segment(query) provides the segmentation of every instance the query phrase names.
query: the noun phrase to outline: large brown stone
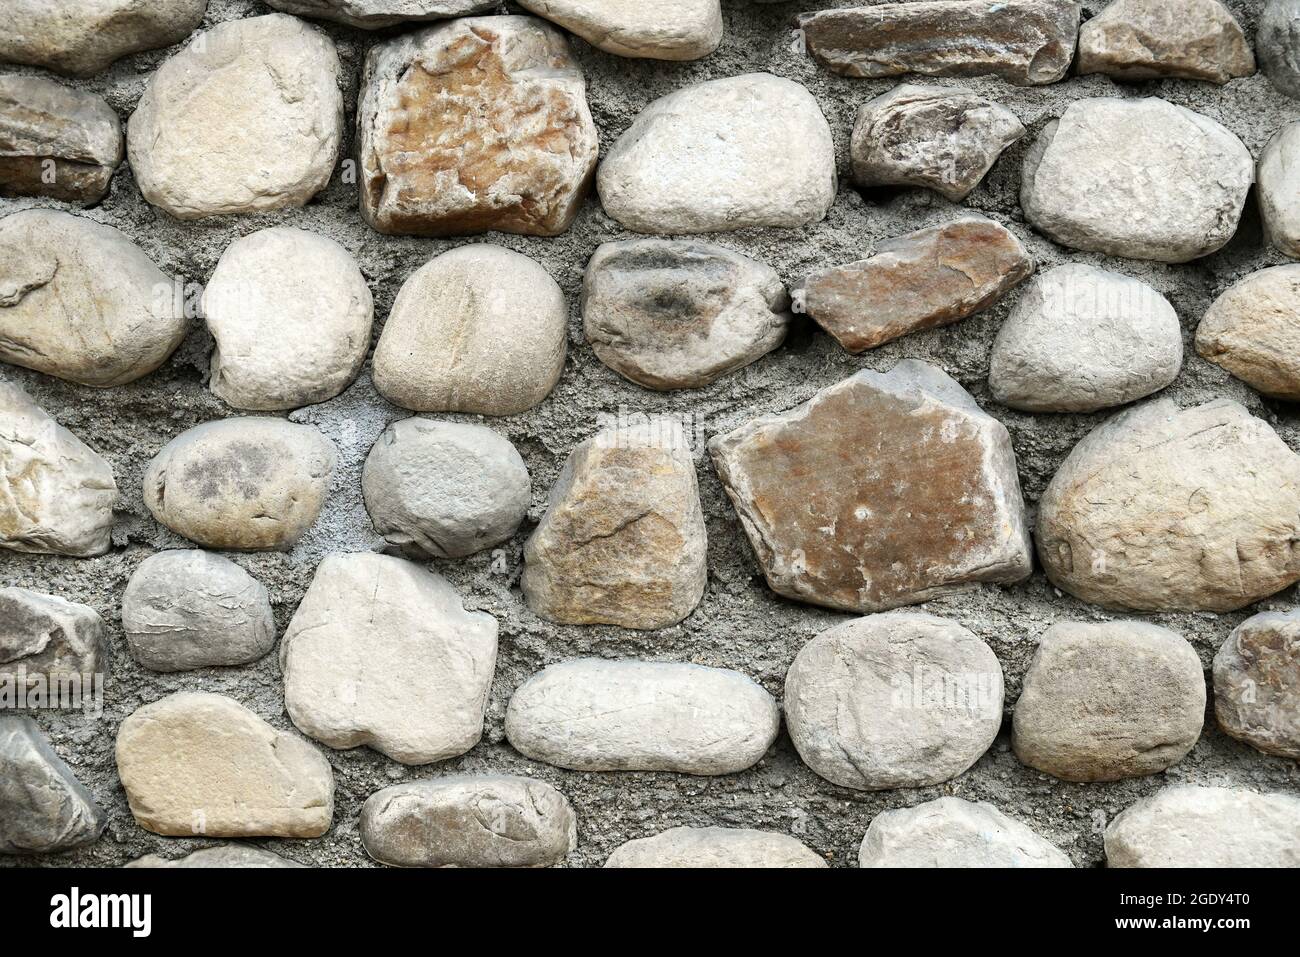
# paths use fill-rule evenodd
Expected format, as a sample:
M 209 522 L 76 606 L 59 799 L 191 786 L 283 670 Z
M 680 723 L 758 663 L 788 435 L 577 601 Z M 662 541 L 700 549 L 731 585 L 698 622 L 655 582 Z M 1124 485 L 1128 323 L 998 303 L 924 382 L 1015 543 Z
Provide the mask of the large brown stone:
M 1026 578 L 1031 570 L 1029 535 L 1010 439 L 1004 427 L 981 410 L 961 386 L 936 367 L 906 359 L 885 375 L 867 370 L 825 389 L 801 406 L 784 413 L 763 417 L 709 442 L 713 460 L 772 589 L 788 597 L 843 610 L 874 612 L 925 601 L 964 585 L 979 582 L 1011 583 Z
M 1170 77 L 1205 80 L 1223 85 L 1235 77 L 1249 76 L 1256 71 L 1255 60 L 1242 29 L 1229 9 L 1218 0 L 1115 0 L 1080 29 L 1078 73 L 1083 74 L 1099 73 L 1126 80 L 1141 80 Z
M 937 227 L 921 230 L 883 242 L 872 257 L 812 275 L 794 295 L 796 311 L 804 311 L 851 353 L 859 353 L 915 331 L 949 325 L 985 309 L 1032 273 L 1035 263 L 1018 239 L 1004 227 L 982 218 L 968 217 Z
M 552 237 L 568 229 L 590 186 L 598 152 L 597 132 L 586 101 L 585 81 L 561 33 L 538 19 L 516 16 L 463 18 L 372 46 L 367 57 L 358 112 L 361 208 L 365 220 L 380 233 L 440 236 L 474 234 L 491 230 Z

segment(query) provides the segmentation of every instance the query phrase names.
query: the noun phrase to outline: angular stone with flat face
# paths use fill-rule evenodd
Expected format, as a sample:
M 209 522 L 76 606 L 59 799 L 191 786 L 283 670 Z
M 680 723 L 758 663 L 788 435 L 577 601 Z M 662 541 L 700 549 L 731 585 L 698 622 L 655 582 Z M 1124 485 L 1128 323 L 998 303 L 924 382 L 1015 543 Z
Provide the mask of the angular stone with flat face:
M 1268 425 L 1235 402 L 1220 399 L 1185 410 L 1166 399 L 1151 401 L 1113 417 L 1084 438 L 1067 457 L 1041 497 L 1036 532 L 1039 555 L 1050 581 L 1079 598 L 1105 606 L 1150 611 L 1229 611 L 1250 604 L 1300 580 L 1300 459 Z
M 693 60 L 707 56 L 719 47 L 723 34 L 723 20 L 719 0 L 657 0 L 653 4 L 641 0 L 520 0 L 521 6 L 564 27 L 600 49 L 620 56 L 674 61 Z
M 1258 168 L 1258 194 L 1261 213 L 1269 239 L 1275 248 L 1291 258 L 1300 259 L 1300 122 L 1294 122 L 1285 126 L 1272 137 L 1261 155 Z
M 982 218 L 968 217 L 944 225 L 916 231 L 881 243 L 873 257 L 811 275 L 794 294 L 795 310 L 806 312 L 849 352 L 857 353 L 883 344 L 911 332 L 948 325 L 982 311 L 1031 274 L 1035 263 L 1018 239 L 1004 227 Z
M 826 868 L 826 861 L 795 838 L 777 832 L 725 827 L 677 827 L 649 837 L 629 841 L 614 850 L 605 862 L 605 868 Z
M 1264 612 L 1251 617 L 1234 629 L 1216 654 L 1213 665 L 1215 709 L 1219 725 L 1226 733 L 1266 753 L 1300 760 L 1300 609 L 1287 612 Z
M 1084 23 L 1079 33 L 1079 74 L 1100 73 L 1126 80 L 1142 80 L 1169 77 L 1203 80 L 1223 84 L 1235 77 L 1249 76 L 1256 71 L 1255 59 L 1239 23 L 1219 0 L 1114 0 L 1101 13 Z
M 598 153 L 597 132 L 587 104 L 585 79 L 561 33 L 542 21 L 522 15 L 463 18 L 377 44 L 367 55 L 358 110 L 361 210 L 366 221 L 380 233 L 439 236 L 476 234 L 491 230 L 554 237 L 570 226 L 589 188 Z
M 1294 98 L 1300 98 L 1300 0 L 1270 0 L 1260 17 L 1256 37 L 1256 41 L 1260 65 L 1273 85 L 1281 92 Z
M 60 677 L 81 676 L 88 678 L 103 668 L 104 622 L 93 608 L 58 597 L 15 587 L 0 588 L 0 680 L 16 681 L 20 668 L 27 676 L 28 686 L 37 681 L 58 681 Z
M 846 76 L 876 78 L 912 73 L 934 76 L 996 76 L 1018 85 L 1050 84 L 1062 79 L 1070 66 L 1078 33 L 1080 4 L 1074 0 L 926 0 L 825 10 L 801 16 L 800 27 L 809 53 L 825 68 Z
M 1300 263 L 1262 269 L 1236 282 L 1218 297 L 1206 313 L 1197 329 L 1195 343 L 1199 354 L 1266 395 L 1289 401 L 1300 400 Z
M 98 840 L 107 823 L 107 817 L 64 761 L 59 758 L 35 723 L 29 717 L 3 716 L 0 720 L 0 854 L 15 855 L 58 853 Z
M 334 21 L 363 29 L 379 29 L 407 21 L 436 20 L 487 12 L 500 6 L 500 0 L 265 0 L 269 6 L 291 14 Z
M 788 412 L 757 419 L 708 443 L 715 465 L 771 588 L 786 597 L 848 611 L 874 612 L 923 601 L 976 582 L 1011 583 L 1029 577 L 1031 561 L 1028 527 L 1009 435 L 1000 423 L 980 410 L 971 396 L 941 370 L 916 360 L 903 360 L 885 375 L 865 369 Z
M 944 797 L 912 807 L 884 811 L 873 818 L 860 847 L 859 866 L 863 868 L 1066 868 L 1074 866 L 1065 854 L 1025 825 L 984 802 L 975 803 L 954 797 Z

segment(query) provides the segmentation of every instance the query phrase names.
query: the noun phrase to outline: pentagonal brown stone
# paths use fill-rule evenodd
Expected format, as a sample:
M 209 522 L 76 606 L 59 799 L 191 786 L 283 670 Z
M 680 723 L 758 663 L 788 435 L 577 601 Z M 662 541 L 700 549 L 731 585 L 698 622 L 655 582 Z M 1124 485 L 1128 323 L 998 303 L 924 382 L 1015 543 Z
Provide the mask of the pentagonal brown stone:
M 969 394 L 937 367 L 907 359 L 886 374 L 865 370 L 828 388 L 794 410 L 756 420 L 709 442 L 713 460 L 772 589 L 787 597 L 844 610 L 875 612 L 927 600 L 963 585 L 979 582 L 1011 583 L 1027 577 L 1031 569 L 1029 537 L 1012 448 L 1005 427 L 979 409 Z

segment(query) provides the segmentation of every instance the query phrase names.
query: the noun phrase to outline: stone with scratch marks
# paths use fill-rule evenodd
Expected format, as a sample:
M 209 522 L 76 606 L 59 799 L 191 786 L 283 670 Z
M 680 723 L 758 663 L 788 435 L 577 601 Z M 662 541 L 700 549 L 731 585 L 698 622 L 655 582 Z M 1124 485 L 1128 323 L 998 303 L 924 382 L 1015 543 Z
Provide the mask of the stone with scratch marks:
M 867 369 L 816 394 L 811 400 L 787 412 L 762 417 L 708 443 L 712 458 L 771 589 L 786 597 L 848 611 L 874 612 L 923 601 L 980 582 L 1010 584 L 1027 578 L 1032 568 L 1028 526 L 1010 438 L 1002 424 L 981 410 L 970 395 L 937 367 L 906 359 L 885 375 Z
M 169 859 L 154 855 L 147 855 L 126 864 L 126 868 L 172 869 L 212 868 L 229 869 L 272 869 L 301 868 L 305 866 L 274 853 L 251 845 L 229 844 L 217 847 L 206 848 L 176 859 Z
M 408 21 L 437 20 L 486 12 L 501 5 L 499 0 L 265 0 L 270 7 L 300 16 L 330 20 L 364 29 L 375 30 Z
M 0 855 L 50 854 L 81 847 L 98 839 L 107 825 L 107 817 L 88 790 L 78 781 L 70 768 L 53 750 L 48 740 L 31 718 L 22 716 L 0 716 Z
M 335 455 L 334 447 L 316 428 L 275 418 L 237 417 L 198 425 L 169 442 L 148 465 L 143 480 L 143 499 L 153 516 L 173 531 L 207 548 L 242 550 L 286 550 L 292 547 L 316 520 L 328 492 Z
M 16 587 L 0 587 L 0 681 L 15 684 L 21 673 L 25 673 L 27 686 L 56 687 L 61 680 L 77 676 L 88 681 L 106 666 L 104 646 L 104 623 L 98 613 L 88 606 L 56 596 Z
M 720 0 L 660 0 L 649 4 L 641 0 L 520 0 L 521 6 L 564 27 L 602 50 L 621 56 L 676 61 L 700 59 L 714 52 L 721 42 L 724 30 Z
M 1208 309 L 1197 329 L 1195 343 L 1199 354 L 1266 395 L 1289 401 L 1300 400 L 1300 263 L 1264 268 L 1246 276 L 1222 293 Z
M 1256 37 L 1259 60 L 1263 70 L 1273 85 L 1281 92 L 1294 98 L 1300 98 L 1300 0 L 1269 0 L 1260 17 Z
M 566 797 L 547 783 L 522 776 L 498 775 L 455 775 L 441 778 L 394 785 L 372 794 L 363 805 L 360 823 L 361 840 L 369 856 L 382 863 L 404 867 L 545 867 L 560 863 L 577 845 L 576 817 Z
M 784 701 L 787 727 L 801 759 L 819 775 L 835 784 L 864 791 L 934 785 L 953 779 L 971 767 L 989 749 L 1002 723 L 1003 677 L 999 661 L 989 646 L 959 624 L 932 615 L 910 612 L 893 612 L 851 620 L 819 634 L 798 653 L 786 676 Z
M 1235 628 L 1220 648 L 1213 662 L 1215 709 L 1219 725 L 1228 734 L 1265 753 L 1300 760 L 1300 610 L 1265 612 L 1252 616 Z
M 121 722 L 116 741 L 116 766 L 136 823 L 148 831 L 167 836 L 318 838 L 330 828 L 333 812 L 334 780 L 330 764 L 318 749 L 295 735 L 278 730 L 232 698 L 212 693 L 183 691 L 142 706 Z
M 1204 80 L 1223 85 L 1233 78 L 1253 75 L 1256 69 L 1255 59 L 1241 27 L 1229 9 L 1218 0 L 1113 0 L 1096 16 L 1084 23 L 1079 33 L 1079 74 L 1101 73 L 1124 80 L 1142 80 L 1169 77 Z
M 720 827 L 677 827 L 649 837 L 630 841 L 615 849 L 606 860 L 605 868 L 827 868 L 827 862 L 799 841 L 785 834 L 760 830 Z
M 285 707 L 298 729 L 333 748 L 346 749 L 367 745 L 404 764 L 425 764 L 462 754 L 479 742 L 496 661 L 498 624 L 491 615 L 465 610 L 459 595 L 444 578 L 404 559 L 368 553 L 328 555 L 321 563 L 281 642 L 280 659 L 284 679 Z
M 954 797 L 944 797 L 912 807 L 883 811 L 873 818 L 860 847 L 858 861 L 861 868 L 1069 868 L 1074 865 L 1063 852 L 1022 823 L 1004 814 L 989 803 L 969 801 Z
M 1270 140 L 1261 155 L 1258 168 L 1258 198 L 1266 232 L 1272 245 L 1284 254 L 1294 259 L 1300 259 L 1300 122 L 1292 122 L 1280 129 Z
M 700 775 L 720 775 L 742 771 L 760 760 L 774 741 L 780 724 L 776 700 L 754 681 L 737 671 L 676 663 L 581 659 L 550 666 L 526 681 L 511 698 L 504 723 L 510 744 L 525 756 L 575 771 L 669 771 Z

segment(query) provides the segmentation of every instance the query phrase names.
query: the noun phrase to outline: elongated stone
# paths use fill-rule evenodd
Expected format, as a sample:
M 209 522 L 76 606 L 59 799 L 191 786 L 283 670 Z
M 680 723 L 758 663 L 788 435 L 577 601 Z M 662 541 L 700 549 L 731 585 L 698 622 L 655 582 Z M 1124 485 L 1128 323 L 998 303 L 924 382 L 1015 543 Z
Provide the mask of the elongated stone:
M 872 612 L 920 602 L 976 582 L 1012 583 L 1028 577 L 1031 569 L 1029 533 L 1010 440 L 1005 427 L 979 409 L 971 396 L 939 369 L 914 360 L 903 360 L 885 375 L 864 369 L 788 412 L 762 417 L 709 441 L 710 454 L 771 589 L 787 597 L 849 611 Z
M 1111 418 L 1085 437 L 1065 460 L 1040 499 L 1036 534 L 1040 559 L 1051 582 L 1079 598 L 1106 606 L 1151 611 L 1226 611 L 1243 607 L 1300 580 L 1300 556 L 1293 544 L 1300 539 L 1300 460 L 1270 427 L 1233 401 L 1219 400 L 1182 410 L 1169 400 L 1154 400 Z
M 74 849 L 97 840 L 106 827 L 107 818 L 89 791 L 78 781 L 70 768 L 52 749 L 47 738 L 29 717 L 0 716 L 0 854 L 11 855 L 47 854 Z
M 171 836 L 316 838 L 327 831 L 332 820 L 334 783 L 331 765 L 316 748 L 294 735 L 276 729 L 228 696 L 203 692 L 178 692 L 135 710 L 119 727 L 116 744 L 117 769 L 136 823 L 154 833 Z
M 671 771 L 702 775 L 728 774 L 746 769 L 761 759 L 775 739 L 780 721 L 775 700 L 750 678 L 735 671 L 689 664 L 581 659 L 550 666 L 529 679 L 512 695 L 504 726 L 510 743 L 525 756 L 573 770 L 600 771 Z
M 926 0 L 825 10 L 803 15 L 799 22 L 807 50 L 820 65 L 833 72 L 854 77 L 878 78 L 914 73 L 932 76 L 996 76 L 1021 86 L 1055 83 L 1064 77 L 1072 60 L 1079 29 L 1080 3 L 1070 0 Z
M 500 6 L 500 0 L 265 0 L 270 7 L 295 15 L 329 20 L 368 30 L 379 29 L 408 21 L 436 20 L 487 12 Z
M 828 862 L 794 838 L 784 834 L 758 830 L 718 827 L 677 827 L 653 836 L 630 841 L 615 849 L 606 860 L 605 868 L 826 868 Z
M 1255 59 L 1241 27 L 1228 8 L 1218 0 L 1113 0 L 1097 15 L 1084 23 L 1079 33 L 1079 74 L 1101 73 L 1128 81 L 1172 77 L 1226 83 L 1232 78 L 1249 76 L 1256 71 Z
M 28 686 L 38 681 L 48 684 L 73 675 L 89 678 L 104 669 L 104 624 L 98 613 L 88 606 L 59 597 L 16 587 L 0 588 L 0 679 L 14 682 L 25 673 Z
M 661 0 L 651 5 L 638 0 L 520 0 L 520 5 L 532 12 L 556 23 L 600 49 L 620 56 L 674 61 L 693 60 L 707 56 L 719 47 L 723 34 L 723 20 L 719 0 Z
M 1261 67 L 1273 85 L 1281 92 L 1294 98 L 1300 98 L 1300 0 L 1269 0 L 1260 17 L 1256 37 L 1257 50 Z
M 1286 612 L 1264 612 L 1249 618 L 1232 631 L 1214 658 L 1213 671 L 1216 716 L 1220 727 L 1228 734 L 1251 745 L 1262 752 L 1300 760 L 1300 610 Z
M 1300 122 L 1294 122 L 1285 126 L 1271 138 L 1261 155 L 1258 168 L 1258 198 L 1266 232 L 1272 245 L 1290 258 L 1300 259 Z
M 1207 311 L 1197 329 L 1195 342 L 1197 353 L 1266 395 L 1290 401 L 1300 399 L 1300 278 L 1300 263 L 1262 269 L 1236 282 L 1220 295 Z
M 796 311 L 806 312 L 847 350 L 855 354 L 916 331 L 949 325 L 987 308 L 1033 272 L 1034 262 L 1019 240 L 1005 227 L 979 217 L 966 217 L 941 226 L 919 230 L 881 243 L 872 257 L 811 275 L 794 294 Z
M 362 842 L 369 856 L 382 863 L 404 867 L 542 867 L 560 863 L 577 845 L 576 818 L 567 798 L 544 782 L 520 776 L 494 775 L 463 775 L 406 783 L 384 788 L 369 797 L 362 808 L 360 826 Z
M 249 845 L 229 844 L 222 846 L 202 849 L 180 858 L 170 859 L 155 855 L 147 855 L 126 864 L 125 868 L 168 869 L 216 868 L 223 869 L 282 869 L 303 868 L 303 865 L 266 850 Z
M 976 803 L 953 797 L 943 797 L 914 807 L 883 811 L 873 818 L 860 846 L 859 867 L 867 868 L 1068 868 L 1073 866 L 1068 856 L 1025 825 L 984 802 Z

